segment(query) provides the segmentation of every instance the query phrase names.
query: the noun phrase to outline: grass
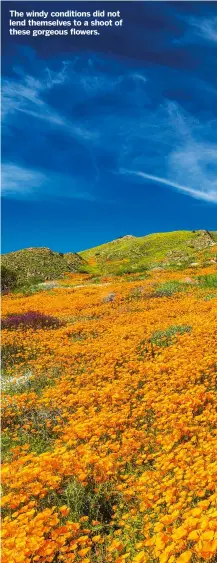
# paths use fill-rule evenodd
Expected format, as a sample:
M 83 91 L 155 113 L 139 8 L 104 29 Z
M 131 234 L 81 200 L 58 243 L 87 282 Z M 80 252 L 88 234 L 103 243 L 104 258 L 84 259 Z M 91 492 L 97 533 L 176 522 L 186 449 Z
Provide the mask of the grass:
M 198 277 L 199 286 L 203 288 L 212 289 L 216 289 L 217 287 L 217 274 L 206 274 L 208 275 L 203 275 Z
M 177 293 L 182 291 L 186 289 L 186 284 L 182 283 L 178 281 L 169 281 L 164 283 L 163 283 L 158 286 L 157 287 L 153 295 L 155 297 L 169 297 Z
M 37 434 L 31 436 L 26 432 L 22 431 L 18 432 L 15 442 L 7 432 L 4 431 L 1 444 L 2 461 L 9 461 L 12 456 L 12 452 L 13 448 L 18 446 L 21 447 L 26 444 L 28 439 L 28 451 L 33 452 L 39 455 L 51 449 L 54 442 L 54 436 L 50 437 L 45 426 L 42 432 L 40 428 L 37 428 Z
M 192 327 L 187 325 L 179 326 L 174 325 L 176 326 L 172 326 L 167 329 L 163 331 L 155 331 L 152 336 L 150 340 L 151 343 L 157 346 L 161 347 L 165 347 L 169 346 L 173 343 L 176 338 L 177 335 L 181 335 L 186 333 L 190 333 L 192 329 Z
M 139 273 L 144 274 L 149 270 L 155 268 L 161 268 L 182 270 L 197 260 L 199 252 L 210 248 L 217 240 L 217 232 L 202 231 L 179 231 L 153 234 L 142 237 L 123 237 L 94 248 L 78 253 L 69 252 L 65 254 L 53 251 L 48 248 L 29 248 L 6 254 L 2 256 L 2 266 L 16 277 L 15 289 L 13 283 L 11 289 L 27 295 L 33 294 L 40 290 L 38 284 L 43 281 L 57 279 L 63 277 L 65 273 L 70 272 L 86 273 L 92 275 L 94 283 L 98 283 L 99 276 L 113 274 L 121 276 L 127 274 Z
M 217 294 L 213 293 L 214 294 L 209 294 L 204 297 L 205 302 L 206 301 L 209 301 L 217 297 Z
M 189 325 L 173 325 L 164 330 L 153 331 L 151 338 L 142 340 L 137 348 L 138 357 L 140 361 L 148 360 L 146 359 L 151 358 L 156 358 L 156 347 L 162 348 L 166 348 L 174 344 L 176 340 L 178 335 L 182 335 L 186 333 L 190 333 L 193 328 Z M 140 386 L 142 387 L 141 381 Z
M 3 374 L 7 374 L 7 371 L 16 366 L 20 364 L 26 363 L 26 367 L 28 367 L 28 361 L 36 359 L 37 355 L 37 351 L 35 350 L 28 349 L 28 352 L 23 344 L 18 344 L 15 337 L 13 342 L 9 343 L 4 343 L 2 346 L 2 354 L 1 358 L 2 362 L 1 365 Z
M 213 240 L 213 241 L 217 243 L 217 231 L 209 231 L 210 234 Z
M 63 494 L 63 499 L 70 509 L 70 518 L 74 521 L 78 521 L 83 516 L 88 516 L 89 521 L 94 520 L 98 521 L 101 528 L 107 525 L 111 522 L 113 511 L 112 507 L 117 501 L 117 493 L 115 494 L 111 483 L 100 484 L 96 487 L 95 483 L 90 483 L 85 486 L 77 481 L 76 479 L 72 479 L 68 485 L 67 485 Z
M 21 412 L 18 410 L 11 426 L 12 429 L 13 424 L 17 425 L 17 435 L 14 442 L 12 435 L 8 436 L 7 427 L 2 434 L 2 457 L 3 461 L 11 459 L 12 451 L 14 446 L 22 446 L 28 443 L 28 449 L 38 455 L 48 450 L 50 450 L 57 436 L 53 428 L 57 422 L 60 413 L 53 410 L 49 411 L 48 409 L 40 410 L 33 408 L 24 410 Z M 17 398 L 21 395 L 31 393 L 36 394 L 39 398 L 44 390 L 54 386 L 57 379 L 62 375 L 58 368 L 54 369 L 50 372 L 43 371 L 38 377 L 33 375 L 27 366 L 25 371 L 22 371 L 23 375 L 17 377 L 15 382 L 14 377 L 2 374 L 2 389 L 8 396 Z M 46 425 L 47 421 L 53 421 L 50 428 Z M 24 423 L 31 426 L 31 428 L 23 428 Z M 19 362 L 16 362 L 19 366 Z M 5 423 L 4 421 L 3 428 Z
M 142 272 L 155 267 L 165 267 L 170 268 L 175 266 L 178 268 L 183 265 L 184 267 L 197 259 L 198 251 L 207 248 L 213 244 L 214 236 L 206 231 L 177 231 L 173 232 L 153 234 L 142 237 L 121 238 L 94 248 L 81 252 L 80 256 L 102 273 L 114 273 L 118 275 L 122 275 L 127 273 Z
M 30 282 L 28 283 L 24 283 L 26 284 L 16 286 L 12 291 L 12 293 L 16 294 L 20 294 L 20 293 L 27 296 L 34 295 L 34 294 L 39 292 L 43 290 L 42 289 L 37 282 L 36 284 Z
M 29 392 L 34 392 L 39 396 L 45 388 L 51 387 L 54 385 L 57 378 L 60 377 L 60 371 L 58 368 L 54 369 L 49 373 L 45 371 L 40 374 L 40 376 L 35 376 L 31 369 L 26 363 L 25 369 L 22 369 L 22 375 L 19 375 L 16 379 L 16 384 L 12 375 L 7 375 L 6 369 L 2 374 L 2 386 L 10 396 L 16 395 L 20 393 Z M 15 363 L 19 368 L 19 361 Z M 34 357 L 32 353 L 31 359 Z

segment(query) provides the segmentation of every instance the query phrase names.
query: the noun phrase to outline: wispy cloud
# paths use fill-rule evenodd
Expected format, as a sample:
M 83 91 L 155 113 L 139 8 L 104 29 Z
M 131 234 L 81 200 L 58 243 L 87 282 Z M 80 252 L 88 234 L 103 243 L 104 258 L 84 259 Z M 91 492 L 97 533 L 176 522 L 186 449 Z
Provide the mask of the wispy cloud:
M 69 120 L 52 106 L 46 102 L 43 98 L 49 91 L 59 85 L 63 85 L 67 82 L 68 76 L 67 69 L 70 64 L 63 60 L 61 71 L 55 72 L 46 67 L 39 79 L 29 75 L 21 74 L 18 79 L 2 79 L 2 119 L 7 125 L 7 120 L 18 112 L 25 114 L 30 117 L 48 122 L 52 126 L 62 127 L 71 137 L 80 137 L 82 141 L 95 139 L 96 135 L 94 132 L 82 127 L 70 120 Z
M 144 179 L 171 187 L 189 196 L 209 202 L 217 203 L 217 145 L 212 137 L 212 128 L 208 122 L 203 123 L 193 117 L 182 110 L 179 105 L 173 102 L 165 102 L 157 112 L 152 112 L 152 132 L 147 121 L 140 135 L 143 142 L 139 156 L 133 148 L 132 140 L 128 140 L 119 162 L 119 170 L 121 174 L 131 174 Z M 132 166 L 129 168 L 129 161 Z
M 28 199 L 50 199 L 54 198 L 63 199 L 78 199 L 88 201 L 90 202 L 99 200 L 91 193 L 88 190 L 84 180 L 82 177 L 73 178 L 67 175 L 61 174 L 52 174 L 48 177 L 44 171 L 40 171 L 13 164 L 14 163 L 2 163 L 2 195 L 6 197 L 14 197 L 21 199 L 28 197 Z
M 216 44 L 217 40 L 217 17 L 214 17 L 210 18 L 188 18 L 187 22 L 194 30 L 195 35 L 207 41 L 215 42 Z
M 198 199 L 202 199 L 210 202 L 217 203 L 217 190 L 212 192 L 207 192 L 201 193 L 201 191 L 187 186 L 180 185 L 175 182 L 168 179 L 148 174 L 144 172 L 138 171 L 134 171 L 122 169 L 119 173 L 128 174 L 132 174 L 138 177 L 168 186 L 176 189 Z
M 9 163 L 4 163 L 6 164 L 2 164 L 2 192 L 3 196 L 24 195 L 24 196 L 29 195 L 33 192 L 39 188 L 43 186 L 46 180 L 46 176 L 36 170 L 32 170 Z
M 50 89 L 55 85 L 64 82 L 65 72 L 65 65 L 64 68 L 64 73 L 62 69 L 59 73 L 53 73 L 47 68 L 40 79 L 23 73 L 19 69 L 17 70 L 18 78 L 2 79 L 2 106 L 3 118 L 5 118 L 12 113 L 14 113 L 19 110 L 27 113 L 37 109 L 38 117 L 46 117 L 48 113 L 52 116 L 53 112 L 49 108 L 42 98 L 43 93 Z
M 89 200 L 113 200 L 118 188 L 109 181 L 117 174 L 132 176 L 132 190 L 134 185 L 133 175 L 145 181 L 156 182 L 190 196 L 208 202 L 217 203 L 217 146 L 215 134 L 216 124 L 213 113 L 209 114 L 206 108 L 195 117 L 192 110 L 185 111 L 182 102 L 173 101 L 175 94 L 177 74 L 153 72 L 145 68 L 128 67 L 124 64 L 85 54 L 63 61 L 58 72 L 51 70 L 48 64 L 41 71 L 40 64 L 35 77 L 18 69 L 16 77 L 3 80 L 3 106 L 6 126 L 10 126 L 16 140 L 16 157 L 13 163 L 15 151 L 9 138 L 4 179 L 6 194 L 18 194 L 22 197 L 31 193 L 31 197 L 71 197 Z M 209 97 L 209 86 L 206 81 L 197 79 L 196 91 Z M 188 95 L 195 86 L 195 80 L 188 76 Z M 25 139 L 16 137 L 22 126 Z M 168 99 L 165 92 L 165 75 L 168 80 Z M 184 78 L 182 74 L 177 89 Z M 21 162 L 27 164 L 23 169 Z

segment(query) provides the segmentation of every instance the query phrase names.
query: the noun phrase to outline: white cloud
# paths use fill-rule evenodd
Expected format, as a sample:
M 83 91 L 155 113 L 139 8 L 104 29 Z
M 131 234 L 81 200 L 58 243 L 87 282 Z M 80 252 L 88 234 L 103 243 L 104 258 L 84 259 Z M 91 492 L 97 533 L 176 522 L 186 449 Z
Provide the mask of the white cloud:
M 73 137 L 78 137 L 84 141 L 96 140 L 98 136 L 95 131 L 80 126 L 68 120 L 49 104 L 43 100 L 43 95 L 52 88 L 57 85 L 64 84 L 67 78 L 66 70 L 68 66 L 67 62 L 63 62 L 61 71 L 57 72 L 53 72 L 47 67 L 41 77 L 41 80 L 37 79 L 30 75 L 23 75 L 21 80 L 11 79 L 2 79 L 2 119 L 7 125 L 7 119 L 19 112 L 23 113 L 33 118 L 43 120 L 53 126 L 61 127 Z
M 135 79 L 142 82 L 142 83 L 146 83 L 147 82 L 147 78 L 141 74 L 139 73 L 135 73 L 131 76 Z
M 59 72 L 55 72 L 50 69 L 48 68 L 50 67 L 46 67 L 45 72 L 45 80 L 46 88 L 52 88 L 56 85 L 63 84 L 68 81 L 68 72 L 67 72 L 69 65 L 69 61 L 63 61 L 62 64 L 62 68 Z
M 42 93 L 45 92 L 53 87 L 57 84 L 64 82 L 65 72 L 65 65 L 64 65 L 60 72 L 53 73 L 47 67 L 44 73 L 42 75 L 41 80 L 37 79 L 33 76 L 24 74 L 20 69 L 16 72 L 20 76 L 19 80 L 15 79 L 2 79 L 2 105 L 3 117 L 5 117 L 12 112 L 13 113 L 18 110 L 22 110 L 28 113 L 32 107 L 36 107 L 40 117 L 40 111 L 46 115 L 46 112 L 50 109 L 41 97 Z
M 128 174 L 132 174 L 142 178 L 148 180 L 161 184 L 172 187 L 176 189 L 198 199 L 202 199 L 210 202 L 217 203 L 217 191 L 203 192 L 187 186 L 180 185 L 175 182 L 168 179 L 148 174 L 144 172 L 139 171 L 135 171 L 122 169 L 119 173 Z
M 194 29 L 195 34 L 201 38 L 205 39 L 206 41 L 217 42 L 217 17 L 212 17 L 214 18 L 190 18 L 187 20 L 188 22 Z
M 121 174 L 133 174 L 143 179 L 166 185 L 191 196 L 208 202 L 217 203 L 217 145 L 209 138 L 210 132 L 209 123 L 202 123 L 182 111 L 178 104 L 169 102 L 163 105 L 156 114 L 152 113 L 149 117 L 152 121 L 152 132 L 148 122 L 146 122 L 146 128 L 140 131 L 143 153 L 138 157 L 133 155 L 132 140 L 128 139 L 119 162 L 119 170 Z
M 8 79 L 3 81 L 3 109 L 5 113 L 6 125 L 12 122 L 17 126 L 16 115 L 25 114 L 34 119 L 45 121 L 44 129 L 42 123 L 36 132 L 37 142 L 42 132 L 46 134 L 48 127 L 61 128 L 68 140 L 78 141 L 77 145 L 69 142 L 67 161 L 63 150 L 63 161 L 71 165 L 72 175 L 64 175 L 64 168 L 58 175 L 48 171 L 45 178 L 43 170 L 38 172 L 21 168 L 15 164 L 6 165 L 6 179 L 5 183 L 8 193 L 37 193 L 42 198 L 45 193 L 50 197 L 58 197 L 60 190 L 63 197 L 77 197 L 89 200 L 94 199 L 90 192 L 99 180 L 104 183 L 104 175 L 118 170 L 122 173 L 136 175 L 142 179 L 166 185 L 194 198 L 217 203 L 217 145 L 215 141 L 216 121 L 207 118 L 208 112 L 196 119 L 175 102 L 165 100 L 163 92 L 159 92 L 158 102 L 151 103 L 156 84 L 144 75 L 142 70 L 111 73 L 95 67 L 91 57 L 86 63 L 86 67 L 75 57 L 72 63 L 63 62 L 60 72 L 53 72 L 48 67 L 36 78 L 19 70 L 19 79 Z M 70 106 L 66 110 L 71 119 L 66 118 L 64 114 L 64 101 L 59 111 L 48 103 L 50 89 L 65 85 L 62 92 Z M 103 112 L 98 112 L 98 96 L 103 92 L 109 95 L 110 104 L 108 109 L 102 104 Z M 35 145 L 32 133 L 32 122 L 30 118 L 25 124 L 33 150 Z M 20 161 L 25 161 L 25 150 L 21 155 Z M 71 116 L 73 110 L 78 117 L 73 120 Z M 81 170 L 77 173 L 79 162 L 82 162 Z M 201 90 L 203 94 L 206 84 L 202 83 Z M 92 97 L 89 113 L 88 103 Z M 75 161 L 71 150 L 75 150 Z M 96 111 L 91 109 L 96 105 Z M 78 153 L 78 167 L 76 160 Z
M 21 195 L 31 194 L 33 190 L 37 189 L 45 183 L 46 179 L 45 175 L 35 170 L 26 169 L 14 164 L 6 163 L 2 165 L 2 192 L 3 196 L 16 194 Z
M 217 146 L 209 145 L 201 142 L 199 143 L 193 141 L 182 148 L 174 150 L 170 155 L 168 161 L 168 167 L 171 177 L 175 177 L 178 182 L 183 178 L 188 182 L 190 187 L 188 189 L 190 195 L 198 198 L 217 203 L 217 181 L 216 177 L 217 163 Z
M 91 202 L 92 201 L 100 201 L 93 194 L 89 192 L 83 178 L 79 177 L 74 178 L 67 175 L 50 173 L 49 176 L 42 171 L 35 170 L 10 163 L 2 163 L 2 195 L 6 197 L 16 197 L 20 199 L 26 198 L 35 199 L 48 199 L 55 198 L 59 199 L 63 198 L 72 199 L 79 199 Z
M 6 121 L 8 117 L 9 117 L 17 112 L 22 112 L 28 115 L 36 118 L 45 120 L 57 125 L 64 126 L 65 124 L 64 119 L 51 107 L 46 103 L 45 103 L 41 97 L 41 93 L 45 90 L 45 86 L 39 81 L 30 76 L 26 76 L 22 82 L 10 79 L 8 80 L 2 80 L 2 118 Z

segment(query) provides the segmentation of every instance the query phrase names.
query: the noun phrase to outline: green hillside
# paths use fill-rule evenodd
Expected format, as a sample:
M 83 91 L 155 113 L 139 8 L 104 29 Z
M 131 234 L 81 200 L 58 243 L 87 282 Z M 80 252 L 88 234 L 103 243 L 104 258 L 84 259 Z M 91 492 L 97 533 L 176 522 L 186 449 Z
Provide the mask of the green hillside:
M 210 234 L 214 241 L 217 243 L 217 231 L 209 231 Z
M 153 234 L 138 238 L 131 235 L 126 236 L 102 245 L 82 252 L 78 254 L 70 252 L 64 254 L 52 251 L 48 248 L 29 248 L 2 255 L 2 289 L 11 289 L 22 286 L 32 286 L 43 281 L 61 278 L 66 272 L 84 272 L 97 275 L 112 274 L 121 274 L 133 272 L 139 272 L 155 268 L 169 268 L 173 269 L 184 268 L 193 263 L 204 262 L 210 259 L 210 248 L 217 243 L 217 232 L 202 230 L 198 231 L 181 231 Z
M 138 238 L 130 235 L 123 237 L 97 247 L 84 251 L 80 252 L 80 256 L 86 260 L 97 271 L 104 273 L 123 273 L 129 271 L 138 271 L 158 267 L 177 267 L 186 266 L 191 263 L 197 261 L 198 256 L 198 252 L 210 247 L 217 241 L 217 232 L 211 232 L 202 230 L 196 231 L 179 231 L 164 233 L 153 234 Z
M 76 272 L 85 262 L 82 257 L 75 253 L 70 253 L 67 255 L 53 251 L 48 248 L 29 248 L 13 252 L 3 255 L 1 260 L 2 266 L 15 274 L 18 285 L 28 283 L 35 283 L 62 277 L 65 272 Z

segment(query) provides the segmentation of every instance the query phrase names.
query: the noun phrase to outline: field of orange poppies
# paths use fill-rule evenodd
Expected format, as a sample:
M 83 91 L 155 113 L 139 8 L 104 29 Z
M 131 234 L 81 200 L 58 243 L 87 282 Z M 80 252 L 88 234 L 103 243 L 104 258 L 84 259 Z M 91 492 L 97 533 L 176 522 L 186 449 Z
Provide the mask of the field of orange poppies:
M 8 294 L 3 297 L 2 357 L 3 361 L 2 449 L 3 453 L 2 483 L 3 549 L 2 563 L 179 563 L 216 561 L 217 547 L 217 358 L 217 275 L 213 265 L 206 268 L 192 268 L 185 271 L 154 271 L 144 274 L 102 278 L 99 283 L 92 282 L 91 276 L 73 274 L 58 284 L 30 295 Z

